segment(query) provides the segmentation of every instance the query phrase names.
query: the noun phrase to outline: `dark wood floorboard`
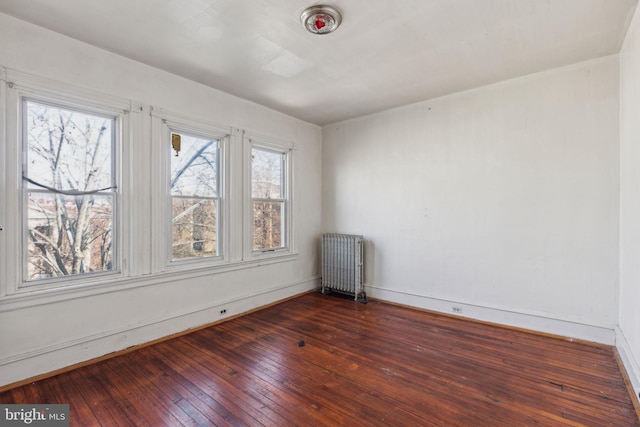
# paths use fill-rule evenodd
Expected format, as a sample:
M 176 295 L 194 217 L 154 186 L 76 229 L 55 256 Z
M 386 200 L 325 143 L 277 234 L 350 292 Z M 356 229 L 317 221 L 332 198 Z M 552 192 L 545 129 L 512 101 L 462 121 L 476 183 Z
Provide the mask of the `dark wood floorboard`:
M 553 338 L 373 301 L 366 304 L 316 293 L 304 295 L 258 312 L 27 385 L 0 393 L 0 403 L 70 403 L 71 426 L 443 426 L 640 426 L 640 422 L 618 366 L 613 348 Z

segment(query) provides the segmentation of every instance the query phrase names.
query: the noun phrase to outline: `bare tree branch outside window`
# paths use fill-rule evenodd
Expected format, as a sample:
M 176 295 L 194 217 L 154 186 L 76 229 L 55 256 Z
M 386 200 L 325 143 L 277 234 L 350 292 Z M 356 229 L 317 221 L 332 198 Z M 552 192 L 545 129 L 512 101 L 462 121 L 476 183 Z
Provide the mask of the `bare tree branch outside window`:
M 285 246 L 283 230 L 285 194 L 284 181 L 284 154 L 268 150 L 253 148 L 251 162 L 253 218 L 253 250 L 260 251 L 281 248 Z
M 172 241 L 172 259 L 177 260 L 200 257 L 209 257 L 219 255 L 218 235 L 218 216 L 220 196 L 219 185 L 219 154 L 220 140 L 203 138 L 181 133 L 173 132 L 181 137 L 181 149 L 179 153 L 171 158 L 171 209 Z
M 115 117 L 102 116 L 32 101 L 24 100 L 24 135 L 26 155 L 24 174 L 31 182 L 25 182 L 27 223 L 27 280 L 33 280 L 86 273 L 114 270 L 113 241 L 114 213 L 116 200 L 113 157 L 115 126 Z

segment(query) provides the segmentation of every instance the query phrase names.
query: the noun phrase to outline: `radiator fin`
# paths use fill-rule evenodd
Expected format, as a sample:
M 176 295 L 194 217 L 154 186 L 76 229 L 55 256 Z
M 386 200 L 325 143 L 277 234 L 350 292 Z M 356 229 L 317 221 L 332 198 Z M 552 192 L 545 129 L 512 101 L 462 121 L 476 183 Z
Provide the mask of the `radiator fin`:
M 323 235 L 322 240 L 322 293 L 330 290 L 353 295 L 356 300 L 361 299 L 366 300 L 363 281 L 363 261 L 364 243 L 363 236 L 343 234 L 328 233 Z

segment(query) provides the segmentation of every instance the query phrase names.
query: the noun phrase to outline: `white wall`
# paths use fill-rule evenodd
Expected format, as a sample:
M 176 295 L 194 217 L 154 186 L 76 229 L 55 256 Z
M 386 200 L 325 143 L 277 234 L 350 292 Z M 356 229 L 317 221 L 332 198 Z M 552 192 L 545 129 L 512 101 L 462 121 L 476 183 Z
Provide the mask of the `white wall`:
M 618 56 L 612 56 L 505 82 L 323 127 L 323 229 L 327 232 L 360 233 L 366 237 L 365 278 L 369 295 L 412 305 L 584 339 L 613 344 L 618 317 L 618 193 L 619 189 L 618 114 Z
M 640 272 L 639 179 L 640 45 L 637 16 L 625 43 L 620 71 L 617 56 L 599 59 L 332 125 L 322 129 L 248 102 L 0 14 L 0 65 L 143 103 L 210 119 L 218 123 L 295 141 L 298 258 L 291 262 L 217 274 L 146 274 L 151 262 L 142 254 L 139 275 L 97 294 L 51 303 L 47 294 L 27 300 L 0 298 L 0 386 L 218 319 L 220 307 L 230 316 L 317 286 L 317 237 L 321 230 L 364 234 L 367 240 L 366 275 L 368 295 L 452 313 L 454 306 L 462 315 L 607 343 L 615 339 L 637 390 L 640 386 L 640 310 Z M 143 155 L 153 142 L 144 139 L 138 149 L 139 179 L 149 179 L 149 159 Z M 149 199 L 141 200 L 138 216 L 151 215 Z M 0 218 L 13 208 L 1 199 Z M 0 256 L 13 251 L 0 243 Z M 144 239 L 149 239 L 146 230 L 133 230 Z
M 621 88 L 620 111 L 620 242 L 620 314 L 616 345 L 630 375 L 636 394 L 640 393 L 640 11 L 636 10 L 635 15 L 621 51 L 621 63 L 620 84 Z
M 131 268 L 135 276 L 101 288 L 99 292 L 75 292 L 72 299 L 46 293 L 24 297 L 0 297 L 0 386 L 4 385 L 173 333 L 221 319 L 220 309 L 225 308 L 230 316 L 318 287 L 317 241 L 321 230 L 321 128 L 266 108 L 90 46 L 4 15 L 0 14 L 0 66 L 141 103 L 147 112 L 151 106 L 237 128 L 294 142 L 294 189 L 296 233 L 298 256 L 292 261 L 219 273 L 213 272 L 158 274 L 151 271 L 150 251 L 159 249 L 151 247 L 151 195 L 150 152 L 155 145 L 150 136 L 150 117 L 144 114 L 140 127 L 143 136 L 134 142 L 133 154 L 136 200 L 133 212 L 138 227 L 133 230 L 136 250 L 131 258 L 139 263 Z M 0 224 L 10 216 L 16 217 L 18 208 L 2 196 L 0 210 Z M 0 241 L 1 265 L 11 260 L 15 249 Z M 7 283 L 0 283 L 6 290 Z

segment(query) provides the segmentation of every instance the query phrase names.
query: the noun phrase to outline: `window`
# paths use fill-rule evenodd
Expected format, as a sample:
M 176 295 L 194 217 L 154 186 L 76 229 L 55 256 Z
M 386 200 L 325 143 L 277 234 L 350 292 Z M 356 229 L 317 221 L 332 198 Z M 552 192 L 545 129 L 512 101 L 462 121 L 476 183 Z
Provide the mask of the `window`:
M 23 280 L 27 282 L 58 277 L 115 271 L 118 267 L 116 232 L 116 205 L 118 201 L 115 154 L 118 122 L 117 116 L 83 109 L 76 106 L 60 105 L 23 97 L 22 106 L 23 180 L 22 180 L 24 245 Z
M 170 186 L 171 220 L 171 257 L 172 261 L 196 258 L 220 256 L 219 232 L 220 200 L 220 149 L 222 138 L 203 137 L 176 130 L 171 130 L 171 145 L 174 153 L 171 157 Z
M 287 206 L 287 154 L 282 152 L 260 147 L 252 146 L 251 151 L 251 193 L 252 215 L 252 250 L 258 252 L 272 251 L 287 248 L 287 219 L 288 215 Z
M 156 149 L 151 149 L 150 162 L 152 180 L 150 190 L 154 196 L 151 201 L 152 212 L 157 213 L 151 216 L 151 245 L 156 249 L 150 254 L 151 272 L 200 270 L 223 265 L 229 261 L 230 231 L 230 207 L 226 197 L 230 193 L 228 185 L 230 142 L 233 138 L 231 128 L 219 126 L 206 120 L 196 119 L 153 106 L 151 110 L 151 138 Z
M 252 140 L 243 129 L 218 125 L 207 120 L 168 112 L 156 107 L 11 71 L 0 83 L 0 190 L 6 203 L 0 203 L 0 218 L 3 228 L 0 244 L 0 297 L 22 295 L 26 298 L 44 292 L 56 299 L 80 292 L 99 292 L 108 287 L 124 287 L 137 284 L 136 277 L 156 275 L 165 272 L 202 275 L 291 260 L 296 257 L 292 218 L 292 179 L 293 143 L 268 137 Z

